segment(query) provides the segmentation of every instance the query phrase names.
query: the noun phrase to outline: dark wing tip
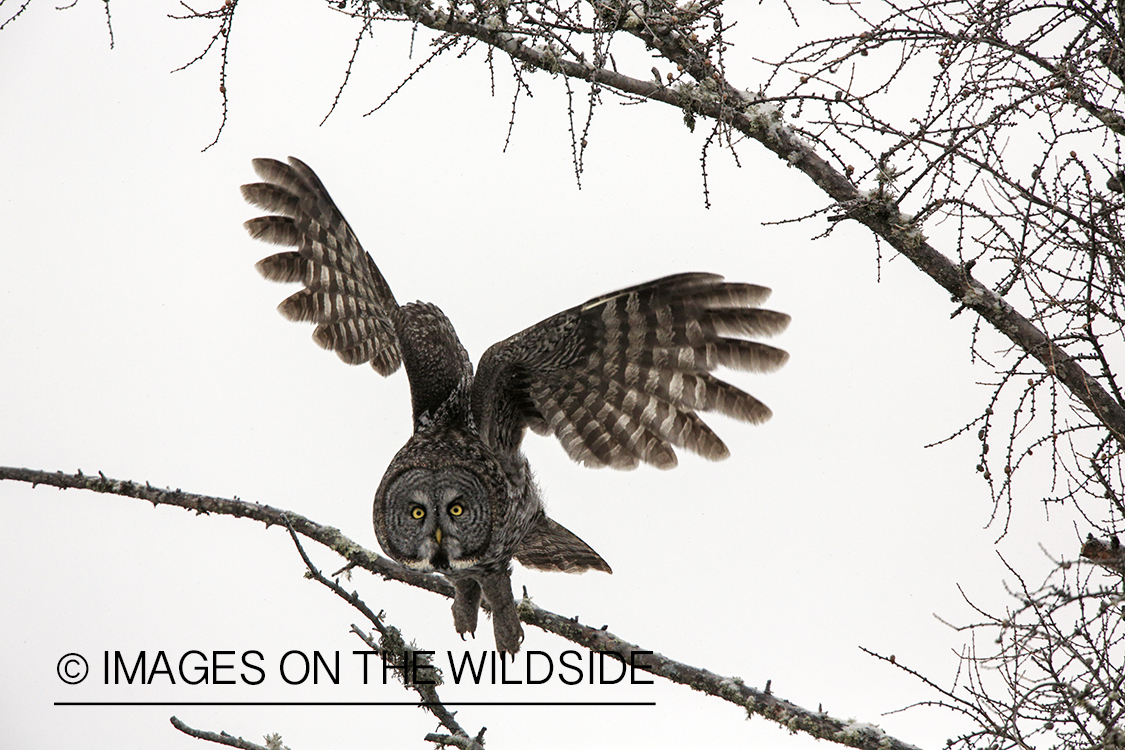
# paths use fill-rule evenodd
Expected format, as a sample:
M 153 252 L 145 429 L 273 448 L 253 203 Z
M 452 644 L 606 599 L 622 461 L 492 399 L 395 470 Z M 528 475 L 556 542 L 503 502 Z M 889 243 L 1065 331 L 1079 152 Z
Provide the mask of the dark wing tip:
M 266 279 L 278 282 L 294 282 L 304 280 L 307 263 L 298 252 L 285 252 L 263 258 L 255 264 L 256 270 Z
M 270 158 L 254 158 L 251 162 L 253 168 L 256 174 L 263 180 L 267 182 L 284 182 L 283 177 L 289 173 L 289 166 L 278 160 Z
M 300 233 L 291 218 L 283 216 L 262 216 L 247 221 L 242 224 L 252 238 L 269 243 L 290 246 L 296 246 L 300 244 Z

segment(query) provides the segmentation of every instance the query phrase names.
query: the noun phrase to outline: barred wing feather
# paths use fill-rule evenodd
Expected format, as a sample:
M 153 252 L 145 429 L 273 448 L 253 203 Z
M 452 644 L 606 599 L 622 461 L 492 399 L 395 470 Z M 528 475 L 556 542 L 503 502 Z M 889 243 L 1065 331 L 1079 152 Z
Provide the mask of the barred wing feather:
M 714 460 L 729 454 L 723 442 L 696 413 L 713 410 L 755 424 L 770 418 L 771 412 L 760 400 L 711 374 L 720 365 L 732 369 L 765 372 L 781 366 L 789 357 L 784 351 L 752 339 L 781 332 L 790 316 L 758 307 L 770 294 L 766 287 L 728 282 L 713 274 L 693 273 L 671 276 L 601 296 L 545 320 L 491 347 L 482 357 L 473 389 L 473 414 L 485 440 L 510 451 L 518 448 L 525 427 L 557 437 L 571 458 L 586 465 L 628 469 L 643 461 L 664 469 L 676 465 L 676 446 Z
M 255 159 L 252 164 L 263 182 L 241 186 L 242 193 L 247 202 L 274 213 L 245 222 L 245 227 L 255 239 L 297 248 L 259 260 L 256 268 L 268 279 L 281 282 L 300 282 L 305 287 L 282 302 L 278 310 L 289 319 L 317 323 L 313 339 L 324 348 L 335 351 L 342 360 L 352 365 L 367 362 L 380 374 L 389 375 L 401 365 L 401 351 L 391 322 L 398 305 L 387 283 L 314 172 L 300 160 L 290 157 L 288 164 L 271 159 Z

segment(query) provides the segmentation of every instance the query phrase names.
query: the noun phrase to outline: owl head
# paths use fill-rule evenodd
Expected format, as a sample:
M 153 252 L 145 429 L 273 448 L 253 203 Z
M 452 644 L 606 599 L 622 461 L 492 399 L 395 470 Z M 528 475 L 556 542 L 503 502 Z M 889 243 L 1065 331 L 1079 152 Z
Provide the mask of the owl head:
M 375 531 L 381 546 L 395 560 L 417 570 L 450 572 L 472 568 L 493 555 L 493 526 L 497 519 L 497 493 L 506 494 L 506 488 L 497 468 L 475 456 L 461 455 L 455 446 L 430 439 L 423 433 L 414 436 L 390 465 L 376 493 L 373 511 Z
M 468 568 L 478 563 L 490 544 L 492 523 L 491 501 L 478 477 L 470 470 L 456 465 L 437 468 L 408 468 L 387 479 L 377 496 L 374 518 L 379 541 L 389 555 L 407 566 L 425 571 L 436 570 L 448 571 Z

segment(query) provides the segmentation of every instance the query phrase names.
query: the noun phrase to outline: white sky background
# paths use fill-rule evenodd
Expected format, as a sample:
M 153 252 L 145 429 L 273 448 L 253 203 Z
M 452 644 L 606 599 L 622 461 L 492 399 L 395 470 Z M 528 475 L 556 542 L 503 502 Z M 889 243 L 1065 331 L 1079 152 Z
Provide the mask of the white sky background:
M 596 112 L 581 190 L 574 183 L 562 82 L 534 73 L 535 98 L 522 98 L 510 147 L 503 153 L 513 86 L 499 58 L 495 99 L 480 52 L 440 60 L 379 113 L 363 118 L 427 53 L 420 40 L 407 62 L 408 28 L 377 26 L 335 114 L 318 128 L 341 80 L 357 26 L 317 2 L 241 2 L 229 66 L 230 119 L 218 144 L 202 154 L 220 119 L 216 58 L 169 76 L 207 43 L 211 26 L 165 19 L 173 3 L 113 7 L 116 49 L 109 51 L 102 2 L 85 2 L 64 13 L 38 2 L 0 34 L 0 362 L 0 463 L 129 479 L 290 508 L 376 549 L 370 502 L 385 466 L 410 433 L 406 375 L 383 380 L 369 368 L 349 368 L 311 343 L 311 326 L 288 323 L 273 308 L 295 288 L 267 283 L 252 266 L 274 248 L 250 240 L 239 224 L 261 212 L 242 203 L 237 186 L 254 180 L 251 157 L 298 155 L 317 171 L 402 302 L 423 298 L 443 307 L 475 360 L 491 343 L 588 297 L 670 273 L 701 269 L 774 288 L 769 307 L 791 313 L 794 324 L 777 342 L 793 356 L 775 375 L 731 377 L 774 409 L 774 420 L 757 428 L 709 416 L 733 457 L 716 465 L 684 455 L 675 471 L 594 472 L 571 463 L 555 441 L 530 435 L 525 444 L 553 516 L 584 538 L 614 566 L 613 576 L 514 573 L 539 604 L 685 662 L 742 679 L 806 707 L 878 724 L 901 739 L 935 749 L 960 726 L 944 711 L 881 714 L 933 695 L 912 679 L 860 652 L 860 645 L 891 655 L 945 685 L 953 680 L 962 638 L 932 617 L 973 621 L 957 585 L 982 605 L 1003 606 L 1001 551 L 1034 581 L 1047 570 L 1038 542 L 1061 554 L 1074 551 L 1074 530 L 1061 515 L 1045 524 L 1037 489 L 1025 492 L 1008 537 L 999 544 L 971 441 L 924 450 L 980 412 L 990 371 L 968 364 L 968 314 L 951 321 L 949 297 L 902 259 L 885 258 L 879 284 L 871 236 L 852 226 L 813 242 L 825 223 L 761 225 L 818 208 L 824 201 L 804 177 L 751 143 L 740 148 L 741 170 L 717 149 L 709 159 L 713 209 L 703 209 L 698 155 L 708 122 L 690 135 L 674 108 L 607 103 Z M 0 483 L 0 534 L 0 743 L 7 747 L 200 747 L 168 725 L 168 716 L 256 741 L 277 731 L 291 748 L 421 747 L 436 721 L 415 708 L 55 707 L 54 701 L 412 700 L 399 686 L 286 687 L 272 673 L 261 687 L 100 685 L 102 651 L 261 650 L 271 662 L 290 649 L 352 652 L 363 646 L 347 629 L 360 616 L 303 574 L 285 531 L 230 517 L 201 517 L 131 499 Z M 656 700 L 657 708 L 461 708 L 458 718 L 469 732 L 486 725 L 489 747 L 733 745 L 800 749 L 813 743 L 679 685 L 568 688 L 554 681 L 547 687 L 442 688 L 445 700 Z M 424 648 L 439 652 L 492 648 L 491 624 L 483 618 L 475 644 L 459 641 L 445 600 L 358 573 L 349 585 Z M 784 16 L 756 5 L 745 12 L 729 68 L 736 83 L 754 89 L 760 81 L 747 56 L 798 38 Z M 95 670 L 85 685 L 68 687 L 55 676 L 56 661 L 67 652 L 84 653 Z M 523 648 L 557 655 L 573 645 L 530 627 Z M 308 546 L 326 571 L 339 567 L 332 555 Z

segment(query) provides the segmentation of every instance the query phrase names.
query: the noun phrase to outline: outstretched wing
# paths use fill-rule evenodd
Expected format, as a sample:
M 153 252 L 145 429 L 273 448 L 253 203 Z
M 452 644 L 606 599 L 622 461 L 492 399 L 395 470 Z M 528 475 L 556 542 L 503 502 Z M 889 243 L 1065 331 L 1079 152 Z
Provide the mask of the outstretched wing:
M 541 434 L 554 433 L 571 458 L 586 465 L 633 469 L 641 460 L 664 469 L 676 465 L 675 447 L 682 447 L 714 460 L 730 454 L 724 444 L 696 413 L 714 410 L 749 422 L 762 422 L 772 415 L 761 401 L 710 374 L 719 365 L 741 370 L 768 371 L 783 365 L 789 356 L 783 351 L 746 337 L 777 334 L 789 324 L 788 315 L 756 307 L 770 295 L 767 288 L 723 281 L 720 275 L 696 273 L 671 276 L 605 295 L 558 314 L 490 347 L 481 359 L 473 386 L 473 412 L 484 441 L 503 451 L 517 449 L 526 426 Z
M 289 319 L 317 323 L 313 339 L 351 365 L 367 362 L 382 375 L 389 375 L 399 367 L 402 357 L 391 319 L 399 304 L 369 254 L 364 251 L 356 236 L 312 169 L 292 156 L 287 164 L 271 159 L 254 159 L 253 167 L 263 182 L 241 186 L 243 197 L 249 202 L 274 214 L 246 221 L 244 225 L 253 238 L 297 248 L 262 259 L 256 267 L 267 279 L 283 282 L 300 282 L 306 287 L 280 303 L 279 311 Z

